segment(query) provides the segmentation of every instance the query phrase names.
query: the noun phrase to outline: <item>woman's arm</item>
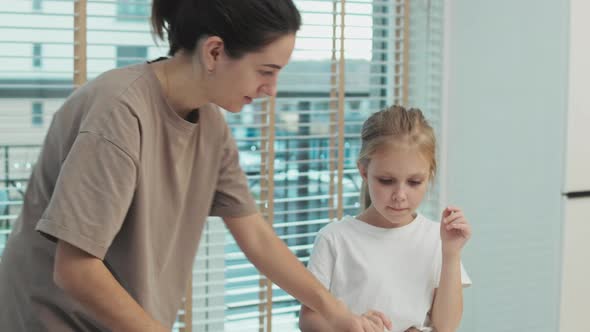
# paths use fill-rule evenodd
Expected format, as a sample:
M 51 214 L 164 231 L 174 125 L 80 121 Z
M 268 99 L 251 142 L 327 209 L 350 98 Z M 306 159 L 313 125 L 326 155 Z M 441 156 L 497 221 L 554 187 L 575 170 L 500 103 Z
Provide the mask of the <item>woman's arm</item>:
M 366 319 L 352 314 L 343 303 L 334 298 L 328 291 L 299 261 L 290 251 L 283 241 L 279 239 L 270 225 L 258 213 L 247 217 L 225 217 L 224 222 L 234 237 L 237 243 L 248 258 L 261 272 L 267 276 L 280 287 L 296 298 L 310 309 L 317 312 L 327 321 L 328 325 L 337 331 L 372 331 L 370 327 L 373 323 Z M 390 322 L 384 322 L 390 328 Z
M 326 320 L 317 312 L 312 310 L 304 305 L 301 306 L 299 321 L 299 327 L 302 332 L 334 332 L 333 330 Z
M 334 330 L 324 318 L 318 313 L 310 309 L 304 305 L 302 305 L 299 320 L 299 327 L 302 332 L 334 332 L 339 330 Z M 370 310 L 362 315 L 365 321 L 365 331 L 372 331 L 383 332 L 386 327 L 390 331 L 392 327 L 391 321 L 382 313 L 374 310 Z M 383 323 L 387 321 L 387 326 Z M 405 332 L 412 332 L 409 330 Z
M 139 332 L 144 331 L 157 332 L 170 331 L 149 316 L 144 310 L 126 291 L 116 280 L 101 260 L 66 242 L 59 240 L 57 244 L 53 278 L 56 284 L 70 296 L 83 305 L 86 310 L 96 319 L 111 330 L 116 331 Z

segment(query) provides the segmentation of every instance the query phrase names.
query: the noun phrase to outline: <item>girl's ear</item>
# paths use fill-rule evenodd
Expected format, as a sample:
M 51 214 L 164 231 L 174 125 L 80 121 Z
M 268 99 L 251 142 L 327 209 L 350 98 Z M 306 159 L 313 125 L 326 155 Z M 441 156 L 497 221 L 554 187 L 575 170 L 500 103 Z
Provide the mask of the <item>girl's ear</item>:
M 367 167 L 360 162 L 357 162 L 357 167 L 361 176 L 365 182 L 366 180 L 367 182 Z

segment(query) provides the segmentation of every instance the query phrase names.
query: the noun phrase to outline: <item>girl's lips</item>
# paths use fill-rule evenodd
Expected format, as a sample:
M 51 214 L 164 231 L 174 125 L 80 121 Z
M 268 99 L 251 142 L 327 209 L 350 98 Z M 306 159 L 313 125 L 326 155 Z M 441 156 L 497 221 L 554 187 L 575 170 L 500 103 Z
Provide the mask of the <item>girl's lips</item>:
M 400 212 L 408 209 L 406 208 L 397 208 L 389 207 L 390 209 L 396 211 L 396 212 Z
M 253 102 L 253 99 L 249 97 L 245 96 L 247 97 L 244 97 L 246 101 L 247 104 L 249 104 Z

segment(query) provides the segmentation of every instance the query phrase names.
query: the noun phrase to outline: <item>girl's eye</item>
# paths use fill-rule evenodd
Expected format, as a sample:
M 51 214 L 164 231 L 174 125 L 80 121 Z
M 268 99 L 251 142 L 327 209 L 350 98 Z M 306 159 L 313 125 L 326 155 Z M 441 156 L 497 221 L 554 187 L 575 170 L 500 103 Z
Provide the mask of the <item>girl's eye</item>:
M 271 76 L 275 73 L 271 71 L 260 71 L 260 74 L 264 76 Z
M 410 186 L 414 186 L 412 187 L 418 186 L 422 184 L 422 181 L 409 181 Z
M 392 184 L 393 182 L 393 180 L 391 179 L 378 179 L 378 181 L 382 184 Z

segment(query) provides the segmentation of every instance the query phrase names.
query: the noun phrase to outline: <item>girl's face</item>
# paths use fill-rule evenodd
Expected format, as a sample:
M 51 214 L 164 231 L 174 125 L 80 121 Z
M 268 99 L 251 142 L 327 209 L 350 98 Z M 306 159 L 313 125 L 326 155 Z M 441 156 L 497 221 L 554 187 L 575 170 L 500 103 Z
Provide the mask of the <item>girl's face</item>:
M 375 226 L 387 228 L 399 227 L 410 223 L 414 218 L 414 213 L 422 201 L 427 189 L 430 171 L 430 165 L 428 161 L 418 149 L 404 144 L 386 144 L 378 149 L 371 157 L 367 166 L 358 165 L 360 173 L 368 185 L 368 189 L 372 204 L 367 211 L 372 217 L 369 222 Z
M 236 60 L 229 57 L 223 51 L 216 60 L 215 67 L 212 75 L 210 92 L 211 102 L 231 112 L 240 112 L 245 105 L 250 103 L 256 98 L 275 95 L 279 71 L 286 66 L 289 61 L 295 45 L 295 34 L 288 34 L 276 40 L 259 51 L 248 53 Z

